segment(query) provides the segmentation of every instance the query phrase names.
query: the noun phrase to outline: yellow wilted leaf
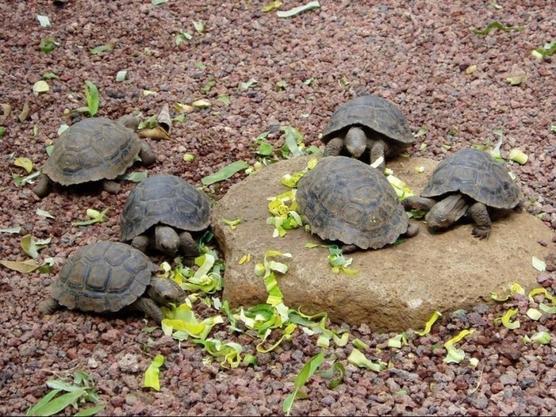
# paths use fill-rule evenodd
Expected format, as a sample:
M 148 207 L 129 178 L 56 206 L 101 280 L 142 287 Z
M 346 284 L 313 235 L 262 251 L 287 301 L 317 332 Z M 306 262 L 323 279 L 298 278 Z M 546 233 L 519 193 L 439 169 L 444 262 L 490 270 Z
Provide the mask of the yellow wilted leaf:
M 518 294 L 523 295 L 525 295 L 525 291 L 524 288 L 518 283 L 516 282 L 511 285 L 510 290 L 512 295 Z
M 455 344 L 459 342 L 465 337 L 473 333 L 475 330 L 464 329 L 454 337 L 447 341 L 444 345 L 447 351 L 447 355 L 444 359 L 444 363 L 459 363 L 463 360 L 465 356 L 465 352 L 463 350 L 455 348 Z
M 146 387 L 152 388 L 157 391 L 161 390 L 160 389 L 160 384 L 159 379 L 160 367 L 164 364 L 164 360 L 165 360 L 163 355 L 157 354 L 145 372 L 144 377 L 144 382 L 143 386 Z
M 202 108 L 200 109 L 208 108 L 212 105 L 211 104 L 208 100 L 204 99 L 200 99 L 193 102 L 192 105 L 195 108 Z
M 170 137 L 166 130 L 159 126 L 156 126 L 156 127 L 148 129 L 143 129 L 138 132 L 139 136 L 148 138 L 153 139 L 164 140 L 168 140 L 171 138 Z
M 513 321 L 512 323 L 511 319 L 515 316 L 516 316 L 518 312 L 518 308 L 510 308 L 510 309 L 506 311 L 502 317 L 495 320 L 501 322 L 504 326 L 505 327 L 509 329 L 516 329 L 520 327 L 520 323 L 519 320 Z
M 39 263 L 33 259 L 30 259 L 25 261 L 18 261 L 0 260 L 0 264 L 12 270 L 22 273 L 30 273 L 34 271 L 40 267 Z
M 29 174 L 30 174 L 33 168 L 33 162 L 28 158 L 24 157 L 20 157 L 15 159 L 14 164 L 16 166 L 22 167 Z
M 239 218 L 235 218 L 237 219 L 223 219 L 223 222 L 230 227 L 231 230 L 235 230 L 242 220 Z
M 434 311 L 432 315 L 428 321 L 426 322 L 424 330 L 416 332 L 419 336 L 424 336 L 430 333 L 431 329 L 433 325 L 442 315 L 439 311 Z
M 241 265 L 248 263 L 252 259 L 252 255 L 251 254 L 247 254 L 245 255 L 244 255 L 240 258 L 239 263 Z

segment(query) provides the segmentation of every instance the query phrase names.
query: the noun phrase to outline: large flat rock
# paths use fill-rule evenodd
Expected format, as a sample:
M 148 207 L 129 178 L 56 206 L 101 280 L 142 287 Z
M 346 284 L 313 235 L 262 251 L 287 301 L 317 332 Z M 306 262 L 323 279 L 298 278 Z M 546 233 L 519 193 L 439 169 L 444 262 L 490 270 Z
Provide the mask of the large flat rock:
M 307 249 L 303 246 L 308 242 L 321 242 L 302 229 L 290 231 L 284 238 L 272 238 L 272 225 L 265 224 L 268 216 L 266 198 L 288 190 L 279 183 L 283 174 L 303 169 L 308 159 L 304 157 L 276 163 L 235 185 L 218 203 L 213 212 L 213 225 L 216 237 L 224 252 L 226 267 L 224 279 L 224 296 L 233 306 L 254 304 L 267 300 L 263 280 L 254 274 L 254 263 L 262 261 L 265 250 L 274 249 L 290 253 L 294 256 L 288 263 L 290 268 L 287 274 L 279 278 L 279 284 L 284 294 L 285 303 L 291 307 L 301 307 L 306 313 L 327 311 L 332 319 L 353 324 L 366 323 L 377 331 L 394 331 L 421 327 L 434 310 L 447 311 L 467 307 L 488 299 L 489 292 L 501 289 L 516 281 L 529 288 L 535 286 L 538 272 L 531 266 L 531 256 L 542 258 L 555 247 L 544 248 L 537 240 L 551 241 L 552 231 L 538 219 L 526 213 L 513 213 L 508 217 L 495 222 L 489 239 L 482 241 L 472 237 L 470 224 L 459 225 L 442 234 L 431 235 L 422 222 L 419 235 L 396 246 L 350 254 L 359 273 L 354 277 L 333 273 L 327 262 L 328 251 L 324 248 Z M 422 189 L 435 165 L 435 161 L 419 158 L 401 158 L 387 165 L 416 192 Z M 240 217 L 243 221 L 234 231 L 221 220 L 232 219 Z M 249 252 L 254 258 L 247 264 L 239 265 L 240 258 Z M 425 167 L 424 173 L 417 173 L 415 167 Z

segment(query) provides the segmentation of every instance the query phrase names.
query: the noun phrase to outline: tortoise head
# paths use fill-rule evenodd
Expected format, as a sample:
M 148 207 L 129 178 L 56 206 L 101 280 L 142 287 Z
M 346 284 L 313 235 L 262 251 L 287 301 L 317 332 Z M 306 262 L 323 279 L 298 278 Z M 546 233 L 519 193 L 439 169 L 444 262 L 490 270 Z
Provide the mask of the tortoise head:
M 434 231 L 447 228 L 461 218 L 467 211 L 469 204 L 462 195 L 458 193 L 446 197 L 434 205 L 427 214 L 425 218 L 428 228 Z
M 129 115 L 125 115 L 117 119 L 117 123 L 118 123 L 134 131 L 136 131 L 137 130 L 140 123 L 140 119 L 136 116 L 131 114 Z
M 179 248 L 180 242 L 179 236 L 173 228 L 166 226 L 158 225 L 155 229 L 155 245 L 156 249 L 160 251 L 169 256 L 174 256 L 177 252 Z
M 365 133 L 361 128 L 357 127 L 351 127 L 348 131 L 345 137 L 344 144 L 348 151 L 352 156 L 356 158 L 360 158 L 367 146 L 367 139 Z
M 165 278 L 153 277 L 148 290 L 148 296 L 154 300 L 158 305 L 167 305 L 170 303 L 180 304 L 185 298 L 186 294 L 177 283 L 170 279 Z

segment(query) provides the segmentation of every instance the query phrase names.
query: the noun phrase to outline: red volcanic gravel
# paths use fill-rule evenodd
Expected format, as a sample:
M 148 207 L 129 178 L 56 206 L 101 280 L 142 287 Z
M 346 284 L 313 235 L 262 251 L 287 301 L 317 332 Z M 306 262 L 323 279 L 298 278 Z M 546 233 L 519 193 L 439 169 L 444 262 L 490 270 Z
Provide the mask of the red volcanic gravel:
M 261 415 L 282 414 L 282 404 L 303 364 L 319 350 L 315 338 L 297 330 L 293 338 L 266 355 L 255 352 L 256 341 L 246 334 L 230 335 L 225 325 L 215 328 L 212 337 L 237 341 L 257 357 L 257 365 L 230 370 L 205 362 L 202 347 L 164 337 L 159 329 L 149 332 L 147 322 L 137 315 L 98 316 L 64 311 L 43 318 L 36 309 L 67 256 L 79 247 L 101 239 L 119 240 L 118 217 L 133 182 L 124 182 L 118 196 L 94 189 L 82 194 L 59 189 L 40 201 L 28 186 L 16 187 L 11 175 L 25 172 L 13 164 L 15 157 L 28 157 L 39 167 L 46 161 L 45 146 L 56 140 L 59 125 L 72 122 L 69 110 L 84 106 L 84 80 L 97 84 L 102 98 L 98 115 L 113 118 L 139 110 L 146 116 L 156 114 L 162 106 L 208 99 L 213 106 L 188 113 L 183 123 L 175 123 L 169 140 L 148 140 L 160 159 L 148 173 L 170 173 L 199 184 L 201 178 L 236 160 L 256 161 L 254 138 L 270 129 L 269 142 L 281 145 L 280 126 L 291 125 L 303 132 L 306 144 L 320 145 L 318 138 L 336 106 L 365 91 L 387 97 L 401 108 L 414 132 L 427 129 L 408 153 L 438 159 L 470 145 L 494 145 L 503 131 L 502 156 L 517 147 L 530 156 L 526 165 L 510 165 L 520 182 L 528 210 L 556 230 L 556 134 L 550 130 L 556 123 L 556 65 L 553 59 L 535 60 L 530 51 L 556 39 L 556 17 L 552 1 L 482 2 L 333 1 L 321 0 L 321 7 L 286 20 L 262 11 L 263 1 L 170 0 L 157 7 L 148 0 L 71 0 L 61 7 L 50 1 L 6 1 L 0 3 L 0 103 L 11 105 L 12 114 L 2 121 L 7 133 L 0 140 L 2 152 L 0 228 L 20 226 L 37 238 L 53 238 L 41 254 L 55 258 L 57 263 L 51 274 L 20 274 L 0 266 L 0 414 L 22 414 L 47 392 L 46 379 L 71 375 L 76 368 L 87 371 L 95 381 L 107 415 Z M 556 411 L 556 345 L 554 316 L 545 316 L 538 322 L 526 318 L 527 300 L 516 300 L 499 306 L 481 305 L 443 317 L 427 337 L 410 337 L 410 344 L 399 350 L 386 348 L 391 334 L 376 334 L 365 326 L 346 329 L 369 344 L 368 357 L 390 362 L 390 368 L 378 374 L 346 363 L 352 346 L 328 348 L 326 357 L 346 364 L 345 381 L 334 389 L 327 388 L 327 380 L 317 373 L 306 385 L 307 398 L 297 400 L 292 412 L 303 415 L 391 414 L 396 415 L 554 415 Z M 460 344 L 468 358 L 460 364 L 444 364 L 444 342 L 466 327 L 477 330 Z M 143 372 L 158 352 L 167 358 L 161 373 L 161 392 L 143 389 Z M 0 233 L 0 259 L 25 260 L 17 234 Z M 85 218 L 86 208 L 109 209 L 107 222 L 80 229 L 70 222 Z M 521 327 L 511 331 L 493 322 L 513 305 L 520 309 Z M 521 30 L 496 30 L 482 38 L 471 31 L 495 20 Z M 48 93 L 33 96 L 32 85 L 48 72 L 56 73 Z M 549 345 L 525 344 L 522 337 L 545 329 L 553 335 Z M 239 174 L 209 188 L 215 199 L 246 174 Z M 43 53 L 38 46 L 48 36 L 58 44 L 51 53 Z M 538 281 L 554 290 L 555 271 L 541 274 Z M 528 78 L 518 86 L 511 86 L 505 78 L 523 72 Z M 112 42 L 113 51 L 93 56 L 89 49 Z M 174 38 L 183 30 L 193 37 L 177 46 Z M 35 15 L 48 15 L 52 27 L 42 28 Z M 25 102 L 31 107 L 27 120 L 17 121 Z M 56 218 L 48 220 L 35 214 L 38 208 L 49 211 Z M 284 0 L 282 11 L 306 3 Z M 127 70 L 127 80 L 118 83 L 115 78 L 119 70 Z M 195 32 L 193 21 L 205 22 L 203 34 Z M 249 89 L 239 89 L 239 83 L 257 80 Z M 196 155 L 194 162 L 183 161 L 184 152 Z M 216 313 L 194 305 L 201 316 Z M 467 363 L 470 357 L 480 360 L 476 368 Z M 229 106 L 217 99 L 229 95 Z M 214 88 L 202 90 L 213 79 Z

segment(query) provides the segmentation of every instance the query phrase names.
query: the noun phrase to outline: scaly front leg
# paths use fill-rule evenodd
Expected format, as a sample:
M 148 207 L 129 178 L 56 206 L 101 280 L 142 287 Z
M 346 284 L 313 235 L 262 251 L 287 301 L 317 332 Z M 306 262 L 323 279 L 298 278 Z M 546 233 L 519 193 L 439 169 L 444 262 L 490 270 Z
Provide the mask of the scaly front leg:
M 484 204 L 477 202 L 470 207 L 468 211 L 469 215 L 476 224 L 472 231 L 472 234 L 480 239 L 484 239 L 489 237 L 491 230 L 491 220 L 487 208 Z
M 384 172 L 385 168 L 385 144 L 383 140 L 375 140 L 370 149 L 370 161 L 371 165 L 375 166 L 380 172 Z M 380 164 L 376 165 L 372 165 L 380 159 L 382 158 Z
M 336 156 L 340 155 L 340 153 L 343 147 L 343 140 L 340 138 L 332 138 L 326 145 L 323 154 L 323 156 Z

